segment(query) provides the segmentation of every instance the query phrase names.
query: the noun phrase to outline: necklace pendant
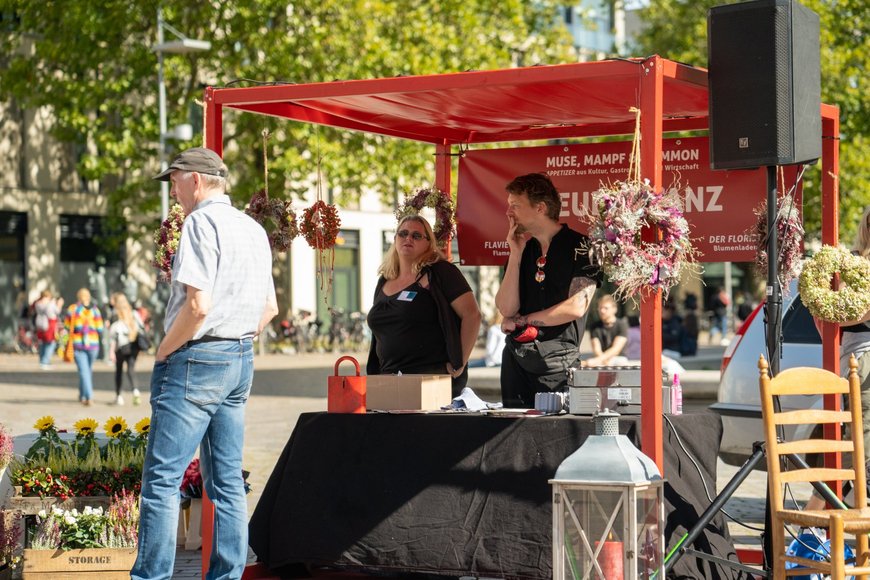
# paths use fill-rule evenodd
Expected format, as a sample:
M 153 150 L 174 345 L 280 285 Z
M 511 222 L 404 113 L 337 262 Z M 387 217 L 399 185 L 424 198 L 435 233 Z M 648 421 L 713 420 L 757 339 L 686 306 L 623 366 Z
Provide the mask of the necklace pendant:
M 545 273 L 544 272 L 540 270 L 536 272 L 535 277 L 536 282 L 540 283 L 544 281 L 545 277 Z

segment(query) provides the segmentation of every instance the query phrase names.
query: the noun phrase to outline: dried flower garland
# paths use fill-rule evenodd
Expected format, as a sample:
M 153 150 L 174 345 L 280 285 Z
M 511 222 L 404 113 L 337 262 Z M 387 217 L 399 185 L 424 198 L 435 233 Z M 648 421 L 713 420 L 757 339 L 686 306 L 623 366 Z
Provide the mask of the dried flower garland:
M 870 308 L 870 261 L 863 257 L 854 255 L 844 248 L 824 245 L 813 257 L 806 261 L 800 275 L 798 288 L 802 301 L 813 316 L 827 321 L 841 323 L 860 319 Z M 832 277 L 836 273 L 840 274 L 841 288 L 837 290 L 831 288 Z
M 185 214 L 180 204 L 174 204 L 170 209 L 167 216 L 154 236 L 156 247 L 153 265 L 158 268 L 161 277 L 167 281 L 171 281 L 171 274 L 174 255 L 177 252 Z
M 300 230 L 309 245 L 314 249 L 321 250 L 332 248 L 336 242 L 341 222 L 335 206 L 318 200 L 310 207 L 304 210 L 300 226 Z
M 801 273 L 802 243 L 804 231 L 799 210 L 792 196 L 787 194 L 779 198 L 776 222 L 777 244 L 779 259 L 777 266 L 777 274 L 779 282 L 782 288 L 789 288 L 789 283 Z M 768 214 L 767 200 L 765 200 L 754 210 L 757 220 L 754 230 L 757 242 L 756 257 L 756 263 L 757 271 L 763 276 L 767 276 L 768 260 L 767 250 Z
M 436 217 L 433 232 L 438 245 L 443 249 L 451 238 L 455 235 L 455 209 L 453 201 L 449 195 L 434 187 L 429 188 L 420 188 L 414 191 L 413 195 L 406 196 L 404 203 L 396 212 L 397 221 L 409 215 L 418 215 L 424 207 L 434 208 Z
M 631 180 L 606 186 L 592 193 L 592 207 L 584 217 L 590 226 L 588 250 L 591 260 L 596 263 L 616 286 L 614 296 L 621 300 L 635 297 L 637 293 L 646 290 L 662 290 L 666 298 L 672 286 L 679 282 L 683 269 L 694 264 L 696 252 L 691 242 L 688 224 L 683 215 L 677 189 L 672 189 L 665 193 L 656 193 L 646 181 Z M 656 241 L 643 241 L 642 236 L 643 229 L 656 227 L 661 237 Z M 586 251 L 586 247 L 576 251 Z
M 299 229 L 296 215 L 291 206 L 291 202 L 279 199 L 269 198 L 265 190 L 260 190 L 253 195 L 245 213 L 251 217 L 263 227 L 268 235 L 269 242 L 272 249 L 279 252 L 286 252 L 290 247 L 293 239 L 299 235 Z

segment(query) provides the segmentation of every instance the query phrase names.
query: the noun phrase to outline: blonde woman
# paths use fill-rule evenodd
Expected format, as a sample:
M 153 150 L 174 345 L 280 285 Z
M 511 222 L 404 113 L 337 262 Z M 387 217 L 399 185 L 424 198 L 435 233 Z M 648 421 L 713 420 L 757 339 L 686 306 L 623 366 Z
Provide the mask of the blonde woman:
M 73 353 L 79 376 L 79 392 L 80 402 L 86 406 L 91 405 L 93 394 L 93 365 L 97 358 L 99 353 L 101 338 L 104 328 L 104 322 L 99 308 L 93 304 L 90 291 L 86 288 L 81 288 L 76 294 L 77 302 L 68 307 L 64 317 L 64 325 L 73 344 Z
M 467 364 L 477 337 L 481 320 L 479 308 L 469 285 L 457 267 L 445 260 L 438 248 L 430 223 L 420 216 L 406 216 L 399 221 L 394 240 L 379 270 L 380 277 L 367 321 L 372 333 L 372 341 L 367 367 L 367 374 L 409 374 L 432 373 L 452 375 L 453 396 L 458 395 L 467 382 Z
M 126 375 L 132 391 L 134 405 L 138 405 L 141 401 L 141 395 L 136 385 L 135 372 L 135 365 L 139 352 L 137 341 L 139 333 L 143 331 L 143 325 L 138 313 L 134 311 L 126 297 L 123 293 L 118 292 L 112 295 L 111 299 L 117 320 L 111 324 L 109 331 L 110 341 L 110 355 L 116 364 L 115 379 L 116 405 L 124 405 L 124 399 L 122 395 L 123 371 L 126 362 Z

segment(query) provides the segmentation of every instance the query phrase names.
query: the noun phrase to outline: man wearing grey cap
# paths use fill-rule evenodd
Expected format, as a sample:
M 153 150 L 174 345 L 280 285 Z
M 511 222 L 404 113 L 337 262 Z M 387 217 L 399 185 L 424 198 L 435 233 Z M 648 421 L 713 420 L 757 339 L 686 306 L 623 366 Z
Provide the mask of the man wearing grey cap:
M 130 576 L 137 580 L 171 579 L 174 563 L 180 486 L 185 469 L 200 445 L 200 462 L 205 490 L 215 506 L 214 541 L 207 578 L 241 578 L 247 556 L 247 509 L 242 476 L 244 413 L 253 378 L 253 339 L 278 312 L 271 270 L 272 256 L 266 233 L 260 225 L 230 204 L 226 191 L 227 168 L 217 153 L 201 147 L 182 151 L 156 179 L 171 181 L 170 193 L 181 205 L 186 215 L 172 269 L 171 291 L 164 324 L 165 336 L 157 351 L 151 384 L 151 423 L 143 471 L 138 556 Z

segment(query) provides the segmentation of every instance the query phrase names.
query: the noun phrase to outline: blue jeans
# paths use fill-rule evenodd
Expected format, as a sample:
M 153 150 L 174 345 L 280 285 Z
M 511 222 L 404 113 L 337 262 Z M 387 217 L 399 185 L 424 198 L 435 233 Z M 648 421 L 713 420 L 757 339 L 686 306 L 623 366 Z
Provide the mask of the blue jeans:
M 245 405 L 249 396 L 253 375 L 253 348 L 251 340 L 200 343 L 193 346 L 184 346 L 170 355 L 166 361 L 155 363 L 151 383 L 151 424 L 145 458 L 141 494 L 138 558 L 130 574 L 133 580 L 169 580 L 173 573 L 180 495 L 179 490 L 184 472 L 199 445 L 204 486 L 215 508 L 213 547 L 206 580 L 240 579 L 247 558 L 248 536 L 247 524 L 248 516 L 242 474 L 242 461 Z
M 98 350 L 82 350 L 74 349 L 74 360 L 77 367 L 79 382 L 79 394 L 80 400 L 91 400 L 93 396 L 93 366 L 98 356 Z
M 39 363 L 42 365 L 49 365 L 51 361 L 52 354 L 54 350 L 56 344 L 55 340 L 50 342 L 40 342 L 39 347 Z

